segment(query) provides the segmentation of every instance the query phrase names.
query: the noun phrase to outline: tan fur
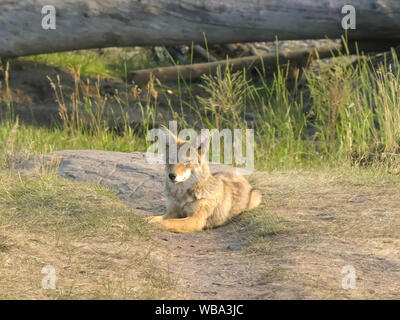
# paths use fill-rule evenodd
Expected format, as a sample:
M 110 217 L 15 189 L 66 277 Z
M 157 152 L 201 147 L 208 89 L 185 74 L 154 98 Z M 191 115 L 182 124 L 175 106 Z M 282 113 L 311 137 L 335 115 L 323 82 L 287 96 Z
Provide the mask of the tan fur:
M 198 153 L 198 163 L 194 163 L 180 162 L 176 164 L 166 164 L 166 178 L 165 187 L 168 201 L 166 214 L 162 216 L 156 216 L 150 217 L 149 222 L 158 224 L 162 229 L 175 232 L 189 232 L 200 231 L 206 228 L 213 228 L 223 224 L 233 217 L 247 210 L 251 210 L 259 205 L 261 201 L 261 197 L 260 193 L 252 188 L 246 179 L 242 176 L 238 175 L 233 171 L 225 171 L 212 175 L 208 165 L 205 160 L 205 151 L 208 147 L 209 142 L 209 138 L 203 141 L 198 137 L 197 142 L 193 145 Z M 174 135 L 173 137 L 178 146 L 178 150 L 189 142 L 178 141 Z M 170 174 L 175 174 L 177 179 L 187 179 L 180 182 L 172 181 L 169 177 Z

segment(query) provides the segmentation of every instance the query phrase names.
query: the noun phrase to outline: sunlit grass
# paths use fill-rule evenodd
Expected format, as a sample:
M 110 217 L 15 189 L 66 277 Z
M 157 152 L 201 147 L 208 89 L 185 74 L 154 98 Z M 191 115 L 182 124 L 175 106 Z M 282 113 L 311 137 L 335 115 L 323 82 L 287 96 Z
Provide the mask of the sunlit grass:
M 99 75 L 117 77 L 125 80 L 127 72 L 140 69 L 144 69 L 156 67 L 162 65 L 170 65 L 168 55 L 165 51 L 157 52 L 153 49 L 148 47 L 137 48 L 135 55 L 129 54 L 128 49 L 115 50 L 109 49 L 102 49 L 82 50 L 35 55 L 23 58 L 42 64 L 59 67 L 66 67 L 77 71 L 79 68 L 82 76 L 95 76 Z
M 118 56 L 108 61 L 104 56 L 93 51 L 60 53 L 35 58 L 51 64 L 66 65 L 75 68 L 75 90 L 70 97 L 64 97 L 61 82 L 56 79 L 50 79 L 58 103 L 61 122 L 58 127 L 51 129 L 38 128 L 21 125 L 13 131 L 14 121 L 12 117 L 5 121 L 0 129 L 2 155 L 10 148 L 10 141 L 14 143 L 14 150 L 29 148 L 31 154 L 68 148 L 82 149 L 87 148 L 128 152 L 133 151 L 144 151 L 149 142 L 145 141 L 148 130 L 160 123 L 166 123 L 168 119 L 161 118 L 158 110 L 161 97 L 169 104 L 180 129 L 192 126 L 213 129 L 253 128 L 255 132 L 255 152 L 256 168 L 261 169 L 297 168 L 318 166 L 327 162 L 338 165 L 373 166 L 383 166 L 393 172 L 399 171 L 400 130 L 398 124 L 400 120 L 400 75 L 397 57 L 393 70 L 388 70 L 383 66 L 377 69 L 372 68 L 368 58 L 360 59 L 356 65 L 346 63 L 346 54 L 341 54 L 341 58 L 321 67 L 319 71 L 305 70 L 302 81 L 290 73 L 288 66 L 280 66 L 274 74 L 266 74 L 266 70 L 259 70 L 259 77 L 249 77 L 245 70 L 232 73 L 230 69 L 218 70 L 217 75 L 204 75 L 199 83 L 179 79 L 173 90 L 179 98 L 179 106 L 172 106 L 171 101 L 166 93 L 171 87 L 152 79 L 135 101 L 129 100 L 129 94 L 123 98 L 116 94 L 112 96 L 119 108 L 119 118 L 115 122 L 107 111 L 106 102 L 110 97 L 100 93 L 98 84 L 81 81 L 81 74 L 90 74 L 90 70 L 96 70 L 97 75 L 113 70 L 123 78 L 121 71 L 128 72 L 127 57 Z M 133 127 L 126 111 L 136 109 L 142 114 L 143 121 Z M 10 114 L 12 102 L 3 100 L 3 111 L 7 107 Z M 127 83 L 127 92 L 137 88 Z M 8 90 L 7 83 L 2 90 Z

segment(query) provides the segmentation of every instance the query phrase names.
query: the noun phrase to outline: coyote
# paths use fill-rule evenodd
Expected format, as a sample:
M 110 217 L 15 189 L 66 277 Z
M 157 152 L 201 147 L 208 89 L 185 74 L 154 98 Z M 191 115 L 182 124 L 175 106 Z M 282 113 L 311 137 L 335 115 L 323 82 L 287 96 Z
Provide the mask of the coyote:
M 167 135 L 166 162 L 166 175 L 165 188 L 167 196 L 167 212 L 162 216 L 155 216 L 149 217 L 148 222 L 157 224 L 162 229 L 174 232 L 185 233 L 199 231 L 208 228 L 213 228 L 223 224 L 233 217 L 245 211 L 257 207 L 261 201 L 261 195 L 257 190 L 253 189 L 245 178 L 233 171 L 227 171 L 211 174 L 207 158 L 210 141 L 210 135 L 209 131 L 203 132 L 190 141 L 181 140 L 165 127 L 163 127 Z M 171 143 L 175 143 L 178 154 L 178 163 L 172 164 L 169 160 L 169 151 Z

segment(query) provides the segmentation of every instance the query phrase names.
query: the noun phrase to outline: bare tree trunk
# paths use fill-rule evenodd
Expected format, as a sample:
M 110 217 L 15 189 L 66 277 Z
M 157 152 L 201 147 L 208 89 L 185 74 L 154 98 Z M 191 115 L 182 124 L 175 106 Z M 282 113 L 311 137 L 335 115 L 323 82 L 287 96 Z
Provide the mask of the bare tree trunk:
M 161 45 L 198 44 L 203 44 L 205 35 L 209 44 L 274 40 L 276 35 L 281 40 L 299 39 L 336 38 L 345 33 L 340 24 L 343 16 L 340 9 L 350 1 L 343 0 L 218 0 L 5 0 L 0 1 L 0 57 L 8 57 L 60 51 L 116 46 Z M 352 4 L 356 10 L 356 30 L 349 30 L 349 39 L 389 40 L 400 40 L 400 0 L 352 0 Z M 56 30 L 43 30 L 41 8 L 46 5 L 54 5 L 57 11 Z

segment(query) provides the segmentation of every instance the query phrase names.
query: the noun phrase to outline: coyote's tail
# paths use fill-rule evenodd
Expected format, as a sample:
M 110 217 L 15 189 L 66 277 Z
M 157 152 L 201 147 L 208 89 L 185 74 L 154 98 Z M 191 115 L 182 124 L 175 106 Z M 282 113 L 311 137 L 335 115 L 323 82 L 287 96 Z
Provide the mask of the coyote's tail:
M 257 207 L 260 204 L 262 199 L 261 195 L 258 190 L 252 189 L 250 192 L 249 202 L 248 203 L 248 208 L 246 209 L 250 210 Z

